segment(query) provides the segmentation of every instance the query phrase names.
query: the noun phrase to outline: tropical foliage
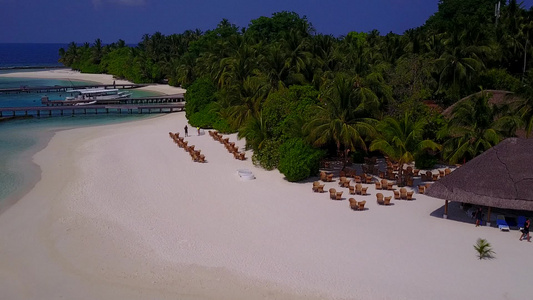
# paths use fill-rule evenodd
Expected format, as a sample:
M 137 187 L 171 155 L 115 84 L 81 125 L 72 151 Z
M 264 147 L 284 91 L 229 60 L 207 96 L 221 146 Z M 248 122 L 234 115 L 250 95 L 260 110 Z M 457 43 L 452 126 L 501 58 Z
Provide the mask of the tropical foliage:
M 483 239 L 479 238 L 474 246 L 477 255 L 480 260 L 488 258 L 494 258 L 495 253 L 490 243 L 485 239 Z
M 530 73 L 532 48 L 530 38 L 533 34 L 533 11 L 524 8 L 514 0 L 502 5 L 499 19 L 494 16 L 494 0 L 440 0 L 438 11 L 421 27 L 407 30 L 404 34 L 353 31 L 340 37 L 317 33 L 309 20 L 293 12 L 278 12 L 270 16 L 251 20 L 247 28 L 240 28 L 224 18 L 212 31 L 188 30 L 181 33 L 166 35 L 158 32 L 144 35 L 138 45 L 129 45 L 122 40 L 106 45 L 99 38 L 92 43 L 70 43 L 67 49 L 59 49 L 60 61 L 67 66 L 82 72 L 107 73 L 139 83 L 166 83 L 187 88 L 186 115 L 191 125 L 217 129 L 222 132 L 238 132 L 238 137 L 246 139 L 246 147 L 253 150 L 253 161 L 267 169 L 277 168 L 290 180 L 299 180 L 315 174 L 320 159 L 326 156 L 347 158 L 355 152 L 359 157 L 370 151 L 379 151 L 400 163 L 442 161 L 454 163 L 471 159 L 522 128 L 530 135 L 533 127 L 533 77 Z M 456 104 L 461 99 L 478 91 L 482 89 L 503 89 L 525 95 L 520 102 L 507 107 L 491 104 L 488 93 Z M 453 112 L 445 118 L 432 108 L 437 105 L 442 109 L 455 104 Z M 431 100 L 432 107 L 424 101 Z

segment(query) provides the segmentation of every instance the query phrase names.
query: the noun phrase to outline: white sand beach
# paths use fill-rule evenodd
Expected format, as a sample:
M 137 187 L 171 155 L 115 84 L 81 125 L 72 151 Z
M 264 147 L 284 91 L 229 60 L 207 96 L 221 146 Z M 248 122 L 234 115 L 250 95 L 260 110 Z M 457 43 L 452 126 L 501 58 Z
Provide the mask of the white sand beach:
M 12 72 L 0 74 L 0 77 L 36 78 L 73 80 L 88 81 L 100 84 L 113 84 L 114 81 L 117 84 L 127 84 L 132 82 L 124 80 L 115 80 L 112 75 L 104 74 L 85 74 L 69 69 L 50 69 L 52 70 L 47 70 L 27 72 Z M 142 90 L 150 91 L 168 95 L 175 94 L 181 94 L 185 92 L 184 89 L 162 84 L 153 84 L 139 89 Z
M 207 164 L 196 163 L 169 138 L 168 131 L 182 132 L 187 121 L 183 112 L 132 122 L 59 131 L 44 149 L 32 158 L 42 169 L 41 179 L 32 190 L 0 215 L 0 291 L 3 299 L 439 299 L 528 299 L 531 293 L 527 273 L 533 266 L 529 257 L 533 244 L 520 240 L 518 231 L 503 232 L 491 227 L 476 227 L 455 202 L 450 205 L 450 219 L 442 219 L 444 201 L 415 193 L 414 201 L 394 200 L 392 206 L 378 206 L 374 185 L 369 185 L 369 196 L 354 196 L 359 200 L 367 200 L 365 211 L 351 211 L 348 202 L 348 189 L 338 187 L 337 182 L 326 183 L 326 190 L 332 187 L 344 191 L 343 201 L 330 200 L 328 193 L 312 193 L 310 183 L 288 183 L 278 171 L 266 171 L 252 165 L 249 151 L 245 162 L 237 160 L 207 134 L 199 136 L 192 129 L 187 140 L 206 156 Z M 473 246 L 478 238 L 487 238 L 496 253 L 494 259 L 478 260 Z M 256 180 L 241 180 L 237 174 L 237 169 L 249 169 L 255 174 Z M 109 78 L 90 76 L 84 74 L 82 79 L 108 83 Z M 245 142 L 230 134 L 230 139 L 242 148 Z

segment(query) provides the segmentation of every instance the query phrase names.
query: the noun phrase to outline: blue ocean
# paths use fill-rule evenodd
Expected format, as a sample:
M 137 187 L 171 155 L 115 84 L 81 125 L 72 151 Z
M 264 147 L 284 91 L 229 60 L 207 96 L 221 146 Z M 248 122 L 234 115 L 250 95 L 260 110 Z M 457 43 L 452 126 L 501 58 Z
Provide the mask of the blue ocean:
M 40 169 L 31 159 L 34 154 L 45 147 L 56 131 L 79 127 L 130 121 L 148 117 L 147 115 L 134 115 L 99 114 L 95 115 L 58 116 L 50 117 L 19 119 L 0 121 L 0 212 L 21 197 L 40 180 Z M 67 47 L 63 44 L 0 44 L 0 73 L 9 75 L 11 73 L 25 71 L 35 71 L 41 68 L 60 67 L 58 51 L 60 47 Z M 0 88 L 17 88 L 23 86 L 60 86 L 91 84 L 87 82 L 43 79 L 33 79 L 10 77 L 0 77 Z M 40 105 L 40 100 L 43 94 L 35 93 L 5 94 L 0 93 L 0 107 L 9 107 L 32 106 Z M 132 90 L 133 97 L 154 95 L 154 93 Z M 53 99 L 61 99 L 66 95 L 52 94 L 46 95 Z

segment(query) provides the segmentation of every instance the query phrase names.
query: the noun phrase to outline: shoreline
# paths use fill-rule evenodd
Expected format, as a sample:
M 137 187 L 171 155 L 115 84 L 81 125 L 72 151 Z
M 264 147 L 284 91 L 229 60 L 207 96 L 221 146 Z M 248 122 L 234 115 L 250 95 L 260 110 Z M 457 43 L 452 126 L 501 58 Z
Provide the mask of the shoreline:
M 56 131 L 61 131 L 77 125 L 69 125 L 64 128 L 58 128 L 50 133 L 46 132 L 46 137 L 39 136 L 38 145 L 26 150 L 24 154 L 18 155 L 19 159 L 10 162 L 16 164 L 20 167 L 15 169 L 24 169 L 26 171 L 18 175 L 23 177 L 21 185 L 12 193 L 0 200 L 0 215 L 6 210 L 20 199 L 32 189 L 41 178 L 41 171 L 38 165 L 30 161 L 33 155 L 44 149 Z M 113 75 L 101 74 L 83 74 L 64 67 L 46 68 L 35 68 L 40 70 L 31 71 L 26 68 L 20 68 L 1 69 L 0 77 L 9 78 L 55 79 L 62 80 L 74 80 L 97 84 L 113 83 Z M 139 89 L 163 95 L 177 93 L 183 93 L 185 90 L 179 88 L 167 87 L 163 85 L 154 85 Z M 17 117 L 6 117 L 0 118 L 0 123 L 25 119 L 30 117 L 19 116 Z M 125 122 L 137 121 L 135 119 L 122 121 Z M 128 83 L 127 81 L 117 81 L 119 82 Z M 87 125 L 83 123 L 82 127 Z
M 97 83 L 98 84 L 112 84 L 114 81 L 117 84 L 131 84 L 132 82 L 126 80 L 114 79 L 112 75 L 104 74 L 86 74 L 66 68 L 56 69 L 37 71 L 30 71 L 1 73 L 0 77 L 36 78 L 45 79 L 77 80 Z M 162 84 L 155 84 L 140 88 L 138 90 L 150 91 L 159 93 L 163 95 L 182 94 L 186 92 L 185 89 Z

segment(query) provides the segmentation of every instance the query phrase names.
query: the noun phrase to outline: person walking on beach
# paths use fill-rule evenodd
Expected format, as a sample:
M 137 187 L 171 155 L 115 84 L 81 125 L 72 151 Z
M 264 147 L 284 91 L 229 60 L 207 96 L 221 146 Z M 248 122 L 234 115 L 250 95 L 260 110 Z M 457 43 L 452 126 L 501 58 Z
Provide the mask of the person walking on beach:
M 188 127 L 186 124 L 184 128 L 185 136 L 186 137 L 188 137 Z
M 197 127 L 197 131 L 199 137 L 200 135 L 200 127 Z
M 521 241 L 523 238 L 527 239 L 528 242 L 532 242 L 530 240 L 529 231 L 530 221 L 529 219 L 525 221 L 524 228 L 522 230 L 522 234 L 519 240 Z
M 480 207 L 479 207 L 477 212 L 476 213 L 475 218 L 476 216 L 476 227 L 478 227 L 482 224 L 483 212 L 482 208 Z

